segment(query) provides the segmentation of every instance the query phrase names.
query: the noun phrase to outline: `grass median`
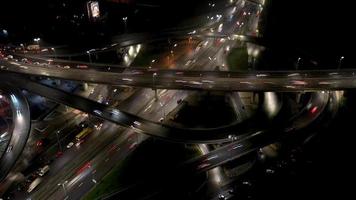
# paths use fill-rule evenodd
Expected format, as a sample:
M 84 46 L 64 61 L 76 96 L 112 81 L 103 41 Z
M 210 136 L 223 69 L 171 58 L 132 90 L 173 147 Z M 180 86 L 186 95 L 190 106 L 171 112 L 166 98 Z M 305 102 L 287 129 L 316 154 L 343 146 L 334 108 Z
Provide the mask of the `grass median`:
M 246 47 L 243 47 L 239 48 L 235 48 L 231 49 L 231 50 L 227 57 L 227 62 L 229 69 L 233 71 L 244 70 L 248 70 L 248 55 Z

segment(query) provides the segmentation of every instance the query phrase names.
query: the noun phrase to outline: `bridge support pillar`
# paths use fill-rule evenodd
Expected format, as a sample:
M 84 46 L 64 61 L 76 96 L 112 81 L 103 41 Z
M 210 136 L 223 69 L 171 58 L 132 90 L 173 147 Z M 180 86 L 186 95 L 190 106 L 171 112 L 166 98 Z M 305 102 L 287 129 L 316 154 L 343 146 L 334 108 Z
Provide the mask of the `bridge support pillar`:
M 155 101 L 158 101 L 159 100 L 158 93 L 157 89 L 153 89 L 155 94 Z

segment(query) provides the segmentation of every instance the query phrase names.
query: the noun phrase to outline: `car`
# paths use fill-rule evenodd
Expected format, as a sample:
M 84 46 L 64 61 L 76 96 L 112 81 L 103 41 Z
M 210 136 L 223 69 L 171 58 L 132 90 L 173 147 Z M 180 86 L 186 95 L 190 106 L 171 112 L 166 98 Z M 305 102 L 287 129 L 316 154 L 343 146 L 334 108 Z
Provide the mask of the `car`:
M 104 123 L 99 123 L 101 124 L 95 125 L 93 126 L 98 130 L 100 130 L 102 128 L 103 124 Z
M 43 141 L 41 140 L 39 140 L 36 142 L 36 146 L 39 147 L 43 145 Z
M 275 170 L 271 169 L 266 169 L 266 173 L 269 174 L 274 174 L 275 172 Z
M 9 145 L 6 151 L 8 153 L 12 151 L 13 147 L 13 145 Z
M 62 68 L 66 69 L 70 69 L 70 66 L 67 65 Z
M 74 144 L 75 143 L 71 142 L 69 144 L 68 142 L 67 149 L 70 149 Z
M 58 151 L 55 156 L 57 158 L 61 157 L 63 154 L 63 152 L 62 151 Z
M 223 194 L 219 194 L 218 199 L 221 200 L 225 200 L 226 198 Z
M 233 148 L 228 149 L 228 151 L 232 151 L 238 149 L 238 148 L 242 148 L 243 146 L 243 144 L 238 144 L 232 147 Z
M 93 112 L 98 115 L 101 115 L 102 113 L 102 112 L 98 110 L 94 110 Z
M 75 146 L 79 148 L 80 146 L 84 141 L 85 140 L 80 140 L 76 142 L 75 145 Z
M 132 149 L 138 145 L 137 142 L 132 143 L 129 147 L 129 149 Z
M 83 166 L 78 169 L 76 173 L 77 175 L 80 174 L 86 170 L 90 168 L 91 168 L 92 165 L 90 161 L 86 162 Z
M 202 169 L 211 165 L 210 163 L 204 163 L 200 164 L 197 168 L 198 169 Z
M 86 65 L 77 65 L 77 68 L 82 69 L 87 69 L 89 67 Z
M 47 173 L 50 169 L 49 165 L 45 165 L 44 167 L 39 169 L 38 175 L 42 177 L 43 176 Z
M 89 125 L 87 121 L 83 121 L 79 123 L 79 126 L 83 128 L 87 128 Z

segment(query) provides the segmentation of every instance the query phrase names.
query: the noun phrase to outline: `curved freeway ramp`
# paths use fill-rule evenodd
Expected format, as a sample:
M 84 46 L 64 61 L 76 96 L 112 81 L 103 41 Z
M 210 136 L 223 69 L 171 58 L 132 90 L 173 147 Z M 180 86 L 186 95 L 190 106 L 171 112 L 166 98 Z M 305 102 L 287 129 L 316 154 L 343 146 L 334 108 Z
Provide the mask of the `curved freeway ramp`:
M 169 126 L 160 123 L 147 120 L 135 115 L 115 109 L 88 99 L 47 86 L 38 83 L 25 78 L 26 77 L 4 76 L 3 79 L 6 79 L 14 85 L 18 87 L 48 98 L 56 102 L 81 110 L 85 112 L 123 126 L 132 129 L 136 132 L 141 133 L 160 138 L 177 142 L 192 143 L 220 143 L 230 141 L 232 140 L 227 135 L 234 134 L 245 134 L 248 130 L 253 131 L 249 125 L 251 121 L 246 120 L 245 122 L 234 124 L 216 128 L 201 129 L 187 128 L 181 128 Z
M 28 104 L 26 98 L 22 94 L 20 90 L 12 88 L 11 86 L 7 84 L 2 82 L 0 86 L 1 94 L 10 100 L 9 102 L 12 110 L 13 125 L 9 131 L 11 134 L 6 147 L 6 151 L 3 152 L 0 159 L 0 181 L 4 179 L 10 171 L 21 154 L 26 143 L 29 135 L 30 127 L 30 113 Z

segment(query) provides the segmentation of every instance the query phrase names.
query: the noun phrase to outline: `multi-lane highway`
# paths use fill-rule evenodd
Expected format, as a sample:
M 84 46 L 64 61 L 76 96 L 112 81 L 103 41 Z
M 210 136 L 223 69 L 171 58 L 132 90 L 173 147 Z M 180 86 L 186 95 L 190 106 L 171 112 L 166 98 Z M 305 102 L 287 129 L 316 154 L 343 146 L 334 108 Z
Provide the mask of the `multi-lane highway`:
M 67 178 L 56 179 L 52 177 L 50 180 L 45 181 L 49 184 L 40 186 L 33 196 L 43 198 L 61 198 L 66 196 L 76 199 L 83 195 L 95 185 L 95 182 L 92 177 L 92 173 L 96 174 L 94 180 L 98 181 L 102 177 L 109 171 L 113 165 L 104 164 L 107 159 L 119 159 L 121 157 L 125 157 L 127 152 L 123 152 L 123 154 L 115 154 L 115 158 L 107 158 L 103 161 L 100 157 L 94 158 L 90 164 L 90 174 L 87 170 L 85 173 L 73 176 L 73 170 L 83 164 L 84 160 L 80 157 L 80 161 L 71 164 L 68 170 L 58 171 L 65 161 L 73 158 L 74 153 L 69 153 L 67 157 L 67 151 L 61 159 L 53 164 L 53 171 L 50 173 L 61 174 Z M 154 96 L 150 89 L 143 89 L 136 92 L 136 98 L 132 101 L 126 103 L 119 107 L 132 113 L 138 113 L 142 116 L 152 119 L 156 122 L 168 112 L 176 107 L 177 100 L 186 98 L 185 97 L 190 93 L 186 91 L 172 91 L 162 90 L 158 91 L 158 95 L 160 98 L 159 103 L 154 100 Z M 210 69 L 216 67 L 214 62 L 209 63 L 209 65 L 205 65 L 208 61 L 207 57 L 219 57 L 217 63 L 222 63 L 224 59 L 220 59 L 222 52 L 223 46 L 217 48 L 213 46 L 213 39 L 207 39 L 206 43 L 210 43 L 204 48 L 193 56 L 201 57 L 195 62 Z M 93 110 L 89 113 L 102 117 L 100 113 L 104 113 L 112 118 L 116 118 L 117 116 L 111 112 L 107 113 L 108 109 L 102 105 L 99 109 Z M 140 126 L 140 122 L 134 119 L 128 120 L 124 118 L 120 118 L 120 120 L 128 121 L 131 123 L 125 124 L 131 128 L 125 132 L 132 133 L 134 131 L 140 132 L 134 126 Z M 186 64 L 190 56 L 185 56 L 184 58 L 176 61 L 177 64 L 188 68 L 193 66 Z M 106 142 L 99 142 L 103 140 L 97 140 L 94 143 L 109 148 L 111 145 Z M 65 190 L 69 192 L 66 195 L 57 184 L 65 183 L 67 181 Z M 67 93 L 65 99 L 73 102 L 77 99 L 71 97 L 71 94 Z M 122 137 L 118 137 L 111 133 L 111 139 L 113 135 L 116 139 L 106 140 L 109 141 L 115 141 L 126 136 L 124 133 Z M 137 145 L 138 142 L 131 141 L 127 143 L 129 150 L 133 144 Z M 119 143 L 121 148 L 126 149 L 126 143 Z M 102 155 L 105 148 L 95 153 Z M 145 106 L 141 106 L 142 100 L 146 101 Z M 157 127 L 162 127 L 160 123 L 156 123 Z M 88 154 L 88 150 L 85 151 L 81 153 Z M 87 144 L 89 150 L 92 146 Z M 117 110 L 117 114 L 121 114 L 121 112 Z M 116 113 L 112 108 L 108 111 L 113 111 Z M 22 76 L 19 80 L 24 80 Z M 78 104 L 82 104 L 84 102 L 78 102 Z M 87 103 L 87 108 L 91 106 Z M 50 193 L 48 188 L 52 188 Z M 101 170 L 99 172 L 93 169 Z M 57 96 L 58 100 L 62 99 Z M 87 142 L 93 143 L 91 140 Z M 101 108 L 106 108 L 102 110 Z
M 138 184 L 109 195 L 103 199 L 118 198 L 126 199 L 135 198 L 149 198 L 153 197 L 152 194 L 156 194 L 163 187 L 168 187 L 174 184 L 169 181 L 177 181 L 177 179 L 181 180 L 185 178 L 187 174 L 195 174 L 205 172 L 223 164 L 240 158 L 247 154 L 283 138 L 290 136 L 297 131 L 306 127 L 316 120 L 319 115 L 325 111 L 325 109 L 329 102 L 330 93 L 323 93 L 321 92 L 312 94 L 310 100 L 300 112 L 290 118 L 290 121 L 279 127 L 268 130 L 260 131 L 242 138 L 236 141 L 203 155 L 190 160 L 176 168 L 172 168 L 171 174 L 164 176 L 165 178 L 158 180 L 148 180 L 142 184 Z M 311 113 L 310 108 L 318 107 L 318 109 Z M 146 193 L 137 193 L 134 191 L 149 191 Z
M 274 130 L 255 131 L 247 130 L 244 122 L 211 129 L 198 129 L 182 127 L 173 127 L 157 122 L 177 106 L 176 101 L 182 99 L 189 95 L 189 91 L 168 91 L 164 89 L 205 90 L 238 91 L 297 91 L 352 88 L 356 86 L 353 70 L 327 71 L 293 71 L 275 72 L 271 71 L 237 72 L 230 72 L 225 69 L 225 47 L 235 44 L 235 40 L 226 38 L 221 44 L 216 45 L 216 38 L 202 37 L 203 50 L 195 52 L 193 56 L 186 55 L 175 62 L 177 69 L 173 70 L 162 69 L 122 68 L 113 68 L 119 66 L 88 65 L 87 69 L 64 68 L 53 65 L 42 66 L 20 62 L 13 59 L 0 60 L 0 69 L 4 71 L 1 75 L 1 79 L 21 88 L 48 98 L 52 100 L 78 109 L 128 128 L 124 130 L 108 122 L 103 124 L 103 131 L 96 131 L 81 148 L 84 150 L 68 149 L 63 156 L 51 165 L 51 171 L 45 179 L 47 184 L 39 187 L 31 196 L 35 199 L 78 199 L 89 190 L 113 167 L 115 162 L 122 162 L 141 140 L 132 138 L 136 132 L 180 142 L 191 143 L 221 143 L 229 141 L 228 135 L 239 130 L 238 134 L 249 135 L 237 141 L 188 162 L 176 169 L 172 169 L 177 175 L 186 172 L 198 173 L 207 171 L 232 160 L 237 159 L 261 147 L 307 126 L 322 113 L 329 99 L 329 94 L 322 92 L 313 95 L 306 108 L 293 118 L 293 122 Z M 111 108 L 103 104 L 40 84 L 27 78 L 30 75 L 67 79 L 104 84 L 133 86 L 145 88 L 162 89 L 158 91 L 156 100 L 151 89 L 137 89 L 132 98 L 115 108 Z M 222 34 L 230 35 L 236 32 L 234 16 L 229 23 L 225 23 L 222 30 Z M 217 66 L 221 67 L 221 71 L 211 71 Z M 187 64 L 192 62 L 192 57 L 197 57 L 193 64 Z M 79 158 L 74 162 L 68 162 L 74 158 Z M 98 135 L 105 132 L 100 138 Z
M 189 143 L 219 143 L 229 140 L 228 135 L 237 131 L 235 130 L 245 130 L 247 123 L 237 123 L 227 126 L 212 128 L 201 129 L 193 128 L 171 127 L 158 122 L 154 122 L 114 108 L 107 107 L 106 105 L 95 102 L 82 97 L 72 95 L 63 91 L 39 84 L 31 80 L 17 77 L 12 77 L 2 77 L 5 79 L 12 81 L 17 86 L 40 95 L 48 98 L 58 103 L 64 104 L 91 114 L 118 124 L 132 129 L 137 132 L 173 141 Z M 238 132 L 237 134 L 243 134 Z
M 356 70 L 350 69 L 337 70 L 293 71 L 261 71 L 243 72 L 221 71 L 199 71 L 150 69 L 140 69 L 134 68 L 125 70 L 125 72 L 120 73 L 109 71 L 86 70 L 80 69 L 61 69 L 53 67 L 42 67 L 14 62 L 0 61 L 1 70 L 15 73 L 56 78 L 116 85 L 121 85 L 162 89 L 206 90 L 237 91 L 302 91 L 333 90 L 338 90 L 356 88 Z
M 176 128 L 171 128 L 165 125 L 155 122 L 151 122 L 120 111 L 116 109 L 108 109 L 104 106 L 79 97 L 75 97 L 71 98 L 70 95 L 57 90 L 55 91 L 43 86 L 37 84 L 33 82 L 22 81 L 21 78 L 17 81 L 13 80 L 15 84 L 23 82 L 18 86 L 50 98 L 60 103 L 64 103 L 100 117 L 107 119 L 133 129 L 136 131 L 177 141 L 194 142 L 220 142 L 228 140 L 227 137 L 232 131 L 241 126 L 241 124 L 237 124 L 213 129 L 198 129 Z M 202 67 L 202 69 L 214 69 L 216 64 L 223 65 L 224 49 L 227 44 L 222 44 L 215 47 L 213 39 L 207 39 L 204 43 L 204 49 L 195 53 L 198 59 L 190 65 L 193 67 Z M 116 73 L 112 74 L 109 72 L 86 70 L 85 73 L 77 73 L 82 71 L 77 71 L 76 69 L 58 70 L 58 68 L 44 67 L 33 65 L 23 68 L 23 65 L 17 63 L 13 64 L 21 69 L 38 71 L 36 69 L 47 70 L 51 70 L 61 73 L 63 72 L 72 74 L 76 76 L 86 77 L 91 72 L 97 74 L 102 73 L 114 75 L 127 74 L 123 80 L 131 82 L 135 75 L 142 75 L 141 72 L 146 70 L 136 71 L 132 72 L 131 67 L 126 69 L 121 73 Z M 229 32 L 238 31 L 240 27 L 233 26 L 234 22 L 229 24 L 224 27 L 221 31 Z M 177 61 L 177 64 L 181 63 L 182 68 L 187 67 L 185 58 L 184 60 Z M 155 72 L 150 72 L 150 80 L 155 79 Z M 99 80 L 89 78 L 94 82 L 100 82 Z M 212 63 L 210 58 L 220 58 L 214 60 Z M 42 71 L 41 74 L 46 74 L 47 72 Z M 31 82 L 32 88 L 28 87 L 30 84 Z M 239 17 L 241 16 L 236 14 L 235 16 Z M 2 69 L 8 69 L 6 66 Z

